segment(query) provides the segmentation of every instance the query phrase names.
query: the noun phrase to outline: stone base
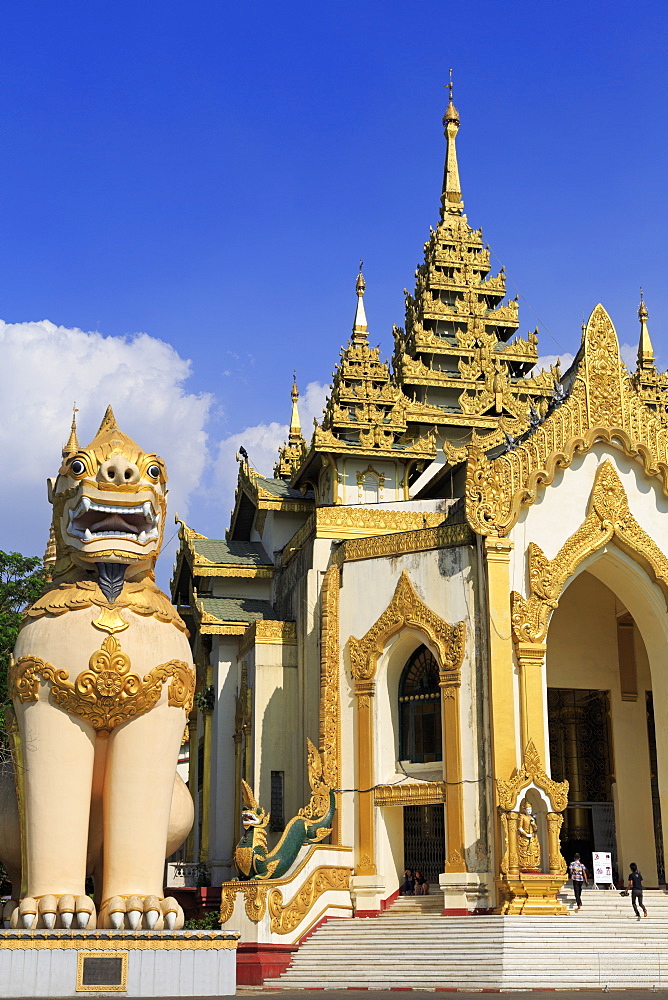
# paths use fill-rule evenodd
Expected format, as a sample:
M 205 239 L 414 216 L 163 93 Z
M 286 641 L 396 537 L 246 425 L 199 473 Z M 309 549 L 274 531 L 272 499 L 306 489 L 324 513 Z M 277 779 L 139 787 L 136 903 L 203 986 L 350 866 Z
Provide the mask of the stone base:
M 236 991 L 236 953 L 238 934 L 233 931 L 88 931 L 42 930 L 30 931 L 0 930 L 0 997 L 81 998 L 87 994 L 108 995 L 122 994 L 132 997 L 196 997 L 234 995 Z
M 477 912 L 490 912 L 490 901 L 491 875 L 487 873 L 464 873 L 440 873 L 439 878 L 439 887 L 443 893 L 443 914 L 448 916 L 465 915 Z
M 495 879 L 501 903 L 494 912 L 504 915 L 569 915 L 569 911 L 557 897 L 565 882 L 565 875 L 560 876 L 541 873 L 526 872 L 515 875 L 503 876 Z
M 380 915 L 382 908 L 382 902 L 385 891 L 385 877 L 380 875 L 358 875 L 350 877 L 350 896 L 352 900 L 356 917 L 375 916 Z

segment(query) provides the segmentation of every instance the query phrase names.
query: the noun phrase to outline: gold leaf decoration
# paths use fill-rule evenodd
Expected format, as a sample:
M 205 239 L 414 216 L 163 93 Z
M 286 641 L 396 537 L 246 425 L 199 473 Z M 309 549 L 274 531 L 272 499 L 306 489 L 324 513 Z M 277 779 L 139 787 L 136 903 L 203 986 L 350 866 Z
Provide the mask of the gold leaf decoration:
M 24 656 L 10 666 L 8 678 L 10 696 L 24 702 L 38 700 L 40 680 L 49 683 L 51 699 L 66 711 L 80 718 L 93 727 L 101 737 L 106 737 L 117 726 L 150 710 L 159 700 L 164 682 L 172 678 L 168 690 L 168 705 L 183 708 L 187 715 L 192 707 L 195 685 L 195 670 L 183 661 L 173 660 L 155 667 L 142 678 L 131 670 L 130 658 L 121 649 L 119 641 L 111 634 L 103 641 L 101 648 L 93 653 L 89 662 L 89 669 L 81 672 L 72 683 L 67 670 L 54 668 L 51 664 L 37 657 Z

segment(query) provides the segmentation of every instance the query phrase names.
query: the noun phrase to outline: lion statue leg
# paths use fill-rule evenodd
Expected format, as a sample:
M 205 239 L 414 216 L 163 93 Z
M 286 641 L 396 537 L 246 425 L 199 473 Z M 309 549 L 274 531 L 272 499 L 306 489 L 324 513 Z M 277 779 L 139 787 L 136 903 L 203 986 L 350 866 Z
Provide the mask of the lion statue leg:
M 174 778 L 184 725 L 184 710 L 169 705 L 165 687 L 160 700 L 151 711 L 117 728 L 109 738 L 103 808 L 105 825 L 102 897 L 99 926 L 113 928 L 180 929 L 185 917 L 179 904 L 171 897 L 163 899 L 164 866 L 171 809 L 174 796 Z

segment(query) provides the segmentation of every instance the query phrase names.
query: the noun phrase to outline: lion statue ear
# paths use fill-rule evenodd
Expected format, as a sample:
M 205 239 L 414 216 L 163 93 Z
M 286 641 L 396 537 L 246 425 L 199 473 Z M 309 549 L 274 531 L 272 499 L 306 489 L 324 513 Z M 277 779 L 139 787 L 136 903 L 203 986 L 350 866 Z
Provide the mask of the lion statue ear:
M 256 810 L 260 809 L 259 804 L 255 798 L 253 791 L 249 784 L 243 779 L 241 779 L 242 793 L 243 803 L 246 808 Z

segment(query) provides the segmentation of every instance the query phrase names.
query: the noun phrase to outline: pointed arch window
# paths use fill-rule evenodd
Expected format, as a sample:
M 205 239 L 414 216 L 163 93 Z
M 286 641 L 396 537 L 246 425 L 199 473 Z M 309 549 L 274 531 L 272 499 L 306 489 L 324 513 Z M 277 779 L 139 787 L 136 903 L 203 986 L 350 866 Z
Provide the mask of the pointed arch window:
M 400 760 L 416 763 L 442 761 L 441 694 L 439 683 L 439 668 L 436 659 L 425 645 L 420 645 L 411 656 L 404 667 L 399 684 Z

